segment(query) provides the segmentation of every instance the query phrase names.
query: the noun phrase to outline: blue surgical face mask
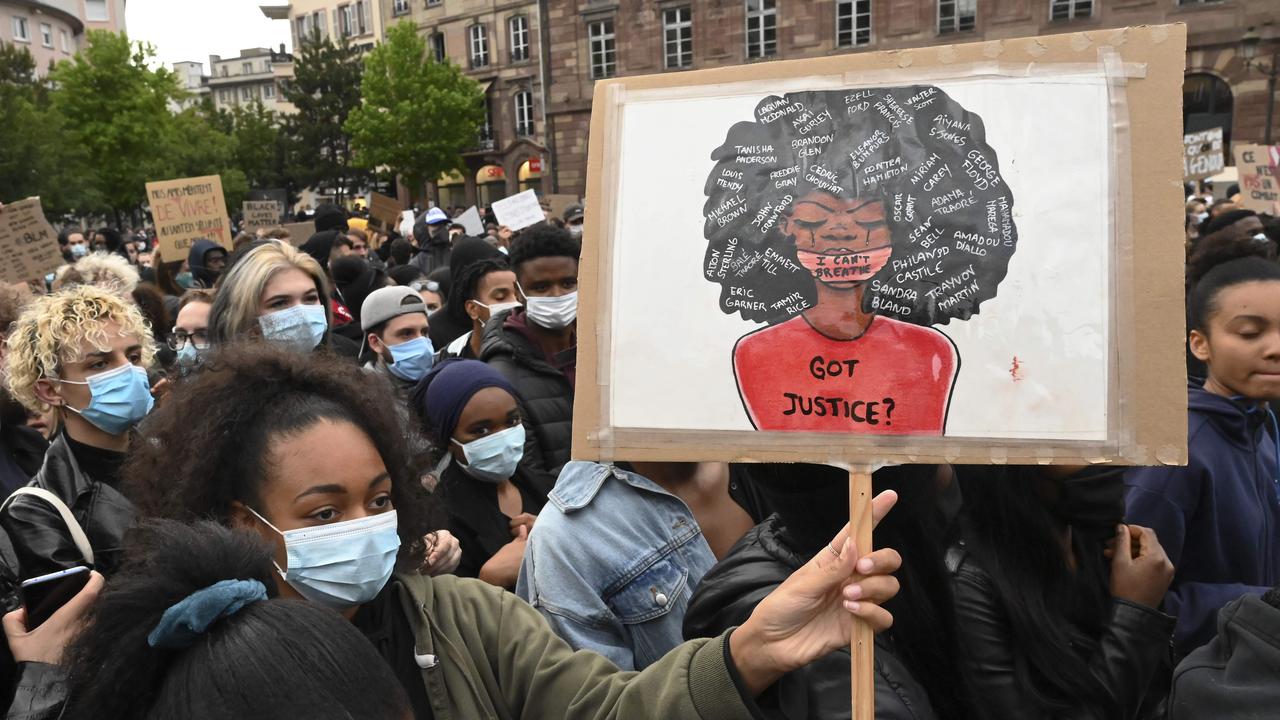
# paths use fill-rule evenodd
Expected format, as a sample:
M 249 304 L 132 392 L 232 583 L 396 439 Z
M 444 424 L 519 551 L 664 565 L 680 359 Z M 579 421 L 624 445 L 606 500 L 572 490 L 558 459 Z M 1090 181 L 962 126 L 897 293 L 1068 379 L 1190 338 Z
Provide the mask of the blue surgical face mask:
M 509 479 L 515 472 L 522 457 L 526 438 L 524 426 L 520 424 L 508 429 L 477 439 L 465 444 L 450 440 L 462 448 L 467 464 L 462 466 L 467 473 L 479 480 L 496 484 Z
M 250 507 L 246 509 L 284 538 L 287 561 L 286 568 L 275 567 L 282 577 L 307 600 L 340 611 L 364 604 L 374 599 L 391 577 L 400 543 L 397 531 L 397 515 L 394 510 L 353 520 L 285 531 L 281 531 Z
M 259 321 L 264 337 L 273 342 L 279 343 L 301 353 L 308 353 L 315 349 L 323 339 L 327 326 L 327 320 L 324 305 L 314 305 L 300 304 L 260 316 Z
M 184 289 L 190 289 L 194 283 L 192 274 L 189 272 L 180 272 L 173 278 L 178 286 Z
M 81 244 L 70 245 L 70 251 L 73 257 L 78 258 L 85 257 L 89 251 L 88 245 L 85 243 L 79 243 Z
M 434 348 L 429 338 L 424 336 L 402 343 L 388 347 L 393 360 L 392 364 L 388 366 L 390 372 L 400 378 L 412 382 L 417 382 L 430 370 L 434 361 Z
M 150 391 L 150 384 L 145 369 L 131 364 L 126 365 L 91 376 L 85 381 L 59 380 L 64 383 L 87 385 L 91 395 L 90 404 L 82 410 L 66 405 L 68 409 L 80 415 L 87 421 L 107 433 L 113 435 L 121 435 L 138 423 L 148 414 L 155 403 Z

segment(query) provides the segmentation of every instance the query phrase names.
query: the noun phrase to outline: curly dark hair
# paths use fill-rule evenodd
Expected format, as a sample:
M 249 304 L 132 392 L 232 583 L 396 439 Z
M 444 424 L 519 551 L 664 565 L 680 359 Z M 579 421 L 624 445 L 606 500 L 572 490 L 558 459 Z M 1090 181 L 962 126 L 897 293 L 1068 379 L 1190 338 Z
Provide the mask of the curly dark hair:
M 569 257 L 578 262 L 581 250 L 581 243 L 573 238 L 567 230 L 547 223 L 540 223 L 522 230 L 509 249 L 509 261 L 511 268 L 519 274 L 519 266 L 525 262 L 543 257 Z
M 921 325 L 946 324 L 951 318 L 966 319 L 995 294 L 1016 246 L 1012 193 L 1000 175 L 995 151 L 986 142 L 983 121 L 933 85 L 799 93 L 766 97 L 756 106 L 755 121 L 738 122 L 729 130 L 725 142 L 710 155 L 715 165 L 705 184 L 704 235 L 709 242 L 703 265 L 704 278 L 722 286 L 719 307 L 726 314 L 740 313 L 745 320 L 777 324 L 813 306 L 816 299 L 815 279 L 797 260 L 794 234 L 783 233 L 781 218 L 790 214 L 796 200 L 815 190 L 847 198 L 870 198 L 882 201 L 893 248 L 889 262 L 872 278 L 863 299 L 863 309 Z
M 150 417 L 148 442 L 137 443 L 123 470 L 125 494 L 137 505 L 140 516 L 191 521 L 208 518 L 228 525 L 233 501 L 261 507 L 259 490 L 267 479 L 269 447 L 280 434 L 295 434 L 322 420 L 346 421 L 363 430 L 378 450 L 392 481 L 391 498 L 397 513 L 401 544 L 399 560 L 401 569 L 415 569 L 421 565 L 424 535 L 438 525 L 435 502 L 419 481 L 396 410 L 397 402 L 388 384 L 371 382 L 347 363 L 323 353 L 293 353 L 262 342 L 232 343 L 207 357 L 201 371 L 182 384 Z
M 68 720 L 174 718 L 202 720 L 231 717 L 301 717 L 331 720 L 354 717 L 406 717 L 410 707 L 402 687 L 375 649 L 351 623 L 329 609 L 305 601 L 278 598 L 269 547 L 253 533 L 226 528 L 210 522 L 187 525 L 173 521 L 151 520 L 128 532 L 124 562 L 90 610 L 84 631 L 75 639 L 68 653 L 69 694 L 65 716 Z M 147 637 L 171 606 L 206 588 L 224 580 L 259 581 L 270 598 L 248 603 L 233 613 L 215 620 L 190 646 L 183 648 L 151 647 Z
M 474 299 L 481 280 L 490 273 L 509 270 L 512 268 L 504 256 L 496 258 L 487 258 L 473 262 L 460 270 L 453 280 L 444 310 L 459 326 L 470 326 L 472 322 L 465 309 L 465 302 Z

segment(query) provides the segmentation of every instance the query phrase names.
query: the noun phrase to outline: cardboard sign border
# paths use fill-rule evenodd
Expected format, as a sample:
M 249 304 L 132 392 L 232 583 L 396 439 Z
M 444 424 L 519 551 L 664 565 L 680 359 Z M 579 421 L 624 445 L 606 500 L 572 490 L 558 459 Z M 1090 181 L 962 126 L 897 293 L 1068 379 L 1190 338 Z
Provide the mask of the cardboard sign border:
M 1179 111 L 1185 59 L 1186 25 L 1172 24 L 753 64 L 681 73 L 631 77 L 596 82 L 589 142 L 586 227 L 579 277 L 582 294 L 578 323 L 578 354 L 572 454 L 575 459 L 616 460 L 767 462 L 820 462 L 861 467 L 900 463 L 1185 464 L 1187 459 L 1185 341 L 1183 306 L 1184 257 L 1181 244 L 1181 195 L 1167 189 L 1181 186 L 1183 142 Z M 746 82 L 768 83 L 824 76 L 897 76 L 896 84 L 927 81 L 929 71 L 964 75 L 966 66 L 988 67 L 997 62 L 1021 68 L 1024 72 L 1051 71 L 1056 66 L 1106 68 L 1108 78 L 1124 85 L 1113 104 L 1113 139 L 1117 141 L 1112 173 L 1119 199 L 1113 210 L 1113 349 L 1109 440 L 1102 442 L 902 436 L 895 437 L 826 433 L 663 430 L 613 427 L 606 423 L 610 395 L 608 363 L 612 310 L 609 261 L 611 239 L 604 236 L 616 213 L 618 98 L 627 92 Z M 1143 258 L 1140 273 L 1133 258 Z
M 213 237 L 206 238 L 218 244 L 229 252 L 233 249 L 234 236 L 232 230 L 228 210 L 225 199 L 225 191 L 219 174 L 211 175 L 177 178 L 149 181 L 145 182 L 145 196 L 147 205 L 151 212 L 157 235 L 157 245 L 162 251 L 167 250 L 175 251 L 182 259 L 186 259 L 190 248 L 184 249 L 176 247 L 175 240 L 160 233 L 160 224 L 155 221 L 155 213 L 151 197 L 151 193 L 155 187 L 179 183 L 192 184 L 209 182 L 217 189 L 214 195 L 221 213 L 222 220 L 226 228 L 226 236 L 221 243 Z

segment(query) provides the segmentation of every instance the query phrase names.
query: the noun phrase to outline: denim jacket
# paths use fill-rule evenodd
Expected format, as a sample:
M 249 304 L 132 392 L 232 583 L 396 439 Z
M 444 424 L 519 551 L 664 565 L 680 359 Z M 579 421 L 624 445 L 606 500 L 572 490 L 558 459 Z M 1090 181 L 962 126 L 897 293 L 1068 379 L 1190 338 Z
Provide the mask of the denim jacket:
M 687 504 L 647 478 L 615 467 L 574 460 L 565 466 L 529 538 L 515 592 L 543 614 L 555 632 L 576 649 L 587 649 L 600 653 L 625 670 L 642 670 L 682 642 L 682 623 L 689 598 L 705 573 L 715 564 L 715 558 Z

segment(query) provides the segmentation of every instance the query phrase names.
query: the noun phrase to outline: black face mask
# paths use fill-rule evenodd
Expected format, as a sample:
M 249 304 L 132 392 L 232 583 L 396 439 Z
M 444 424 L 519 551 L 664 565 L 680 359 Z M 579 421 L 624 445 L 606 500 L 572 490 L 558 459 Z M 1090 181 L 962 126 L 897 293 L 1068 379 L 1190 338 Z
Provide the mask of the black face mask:
M 1055 518 L 1068 525 L 1079 535 L 1095 539 L 1106 539 L 1115 534 L 1117 525 L 1123 520 L 1125 510 L 1124 499 L 1125 491 L 1122 472 L 1113 468 L 1102 471 L 1086 471 L 1058 482 L 1059 496 L 1050 509 Z

